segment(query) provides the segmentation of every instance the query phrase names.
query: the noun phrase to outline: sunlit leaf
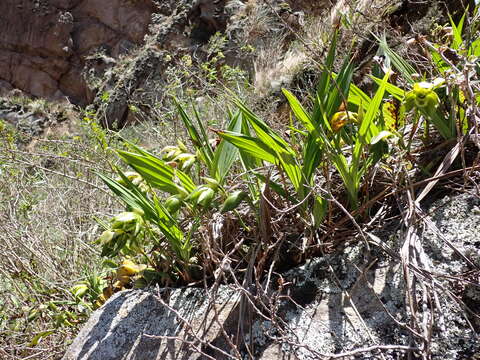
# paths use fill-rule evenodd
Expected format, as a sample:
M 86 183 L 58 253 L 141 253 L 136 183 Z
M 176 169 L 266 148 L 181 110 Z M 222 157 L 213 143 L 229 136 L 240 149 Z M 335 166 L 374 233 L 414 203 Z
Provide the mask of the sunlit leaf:
M 237 147 L 225 140 L 222 140 L 217 147 L 214 154 L 213 163 L 213 171 L 216 176 L 218 181 L 222 182 L 233 164 L 238 157 L 239 151 Z M 232 118 L 227 128 L 228 131 L 236 132 L 241 134 L 242 124 L 242 112 L 237 112 Z
M 217 134 L 222 138 L 226 140 L 253 157 L 266 161 L 273 164 L 278 164 L 279 160 L 274 150 L 262 141 L 260 139 L 252 137 L 239 133 L 227 131 L 218 131 Z

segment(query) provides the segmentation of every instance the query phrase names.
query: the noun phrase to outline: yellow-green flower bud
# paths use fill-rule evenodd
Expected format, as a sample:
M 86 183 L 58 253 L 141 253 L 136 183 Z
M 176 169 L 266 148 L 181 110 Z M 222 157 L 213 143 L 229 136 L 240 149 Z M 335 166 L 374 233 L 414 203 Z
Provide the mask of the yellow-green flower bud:
M 197 201 L 199 197 L 205 189 L 209 189 L 208 187 L 204 185 L 201 185 L 196 188 L 189 194 L 185 200 L 193 202 L 195 204 L 199 203 Z
M 233 210 L 238 207 L 241 202 L 248 196 L 246 192 L 239 190 L 238 190 L 229 195 L 223 204 L 221 209 L 221 213 L 224 213 Z
M 176 213 L 181 207 L 182 205 L 182 199 L 177 195 L 173 195 L 166 199 L 164 204 L 167 210 L 172 214 Z
M 88 286 L 85 284 L 81 283 L 76 285 L 71 288 L 70 287 L 70 292 L 76 297 L 80 298 L 84 296 L 88 290 Z
M 114 238 L 117 233 L 115 231 L 109 230 L 105 230 L 97 240 L 97 243 L 104 245 L 110 242 Z
M 197 200 L 197 204 L 198 204 L 204 207 L 208 207 L 213 199 L 215 192 L 212 188 L 205 188 L 207 189 L 203 190 Z
M 207 186 L 214 190 L 217 190 L 219 186 L 219 184 L 217 180 L 213 178 L 206 177 L 202 177 L 202 180 L 204 180 Z

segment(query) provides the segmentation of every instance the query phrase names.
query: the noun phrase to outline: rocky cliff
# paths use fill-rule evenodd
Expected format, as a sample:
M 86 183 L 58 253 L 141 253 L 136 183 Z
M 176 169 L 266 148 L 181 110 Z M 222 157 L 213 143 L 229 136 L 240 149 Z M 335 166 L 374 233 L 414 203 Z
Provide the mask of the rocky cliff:
M 0 93 L 16 88 L 34 96 L 52 99 L 65 99 L 78 104 L 86 104 L 93 98 L 81 74 L 88 56 L 98 52 L 114 58 L 126 53 L 133 47 L 141 43 L 150 23 L 151 15 L 156 8 L 153 0 L 115 0 L 107 1 L 85 0 L 2 0 L 0 4 Z

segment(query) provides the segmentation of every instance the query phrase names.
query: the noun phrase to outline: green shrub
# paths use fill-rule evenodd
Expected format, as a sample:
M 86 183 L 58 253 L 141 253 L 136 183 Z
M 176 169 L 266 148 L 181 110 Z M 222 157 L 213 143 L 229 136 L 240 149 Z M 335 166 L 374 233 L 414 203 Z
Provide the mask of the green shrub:
M 180 141 L 164 148 L 157 154 L 125 141 L 124 148 L 115 149 L 116 154 L 135 172 L 125 172 L 116 167 L 119 179 L 98 174 L 125 207 L 125 211 L 103 224 L 104 231 L 98 240 L 103 256 L 125 258 L 138 262 L 141 268 L 130 283 L 122 283 L 117 289 L 134 284 L 147 285 L 151 280 L 164 285 L 191 283 L 212 275 L 217 265 L 206 254 L 199 232 L 215 218 L 226 221 L 228 212 L 239 226 L 236 231 L 246 233 L 265 229 L 271 219 L 266 208 L 294 215 L 309 231 L 314 232 L 332 219 L 330 203 L 334 202 L 354 220 L 367 213 L 380 192 L 408 185 L 406 181 L 412 168 L 424 170 L 423 165 L 413 163 L 410 152 L 417 139 L 429 144 L 441 141 L 449 141 L 465 134 L 471 129 L 466 118 L 475 105 L 479 89 L 469 88 L 474 95 L 467 95 L 466 82 L 457 82 L 464 69 L 472 68 L 471 79 L 478 77 L 478 41 L 469 42 L 461 38 L 463 19 L 459 25 L 452 24 L 454 35 L 450 46 L 463 56 L 457 65 L 450 64 L 435 45 L 429 47 L 439 76 L 429 81 L 390 48 L 384 38 L 379 39 L 380 53 L 385 58 L 374 70 L 379 77 L 372 76 L 375 86 L 371 96 L 352 83 L 355 69 L 348 55 L 338 71 L 334 72 L 338 32 L 333 35 L 325 64 L 321 66 L 318 85 L 309 99 L 299 99 L 290 91 L 282 89 L 292 114 L 289 139 L 283 137 L 250 109 L 237 95 L 229 92 L 230 102 L 236 110 L 225 113 L 228 120 L 226 129 L 208 128 L 201 114 L 192 106 L 193 117 L 179 100 L 173 100 L 189 138 L 191 149 Z M 398 82 L 394 70 L 399 72 L 405 88 L 397 86 Z M 331 179 L 339 179 L 343 185 L 334 190 Z M 390 182 L 393 172 L 402 172 L 395 183 Z M 266 236 L 256 236 L 256 241 L 269 241 Z M 423 137 L 417 133 L 421 123 L 424 127 Z M 235 248 L 244 260 L 244 248 Z M 374 186 L 376 175 L 384 180 Z M 266 250 L 269 244 L 255 244 Z M 263 256 L 273 256 L 269 248 Z M 219 137 L 211 140 L 209 131 Z M 274 204 L 282 204 L 283 208 L 277 209 Z

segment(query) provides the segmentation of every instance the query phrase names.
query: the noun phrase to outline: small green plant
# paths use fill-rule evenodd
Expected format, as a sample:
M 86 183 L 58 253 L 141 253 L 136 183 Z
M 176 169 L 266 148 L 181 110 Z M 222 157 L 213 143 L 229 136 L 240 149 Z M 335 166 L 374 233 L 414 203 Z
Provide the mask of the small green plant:
M 234 210 L 243 201 L 249 197 L 242 191 L 228 192 L 224 186 L 228 174 L 238 155 L 238 150 L 225 140 L 213 145 L 195 109 L 193 109 L 197 120 L 193 121 L 181 105 L 177 102 L 178 111 L 195 149 L 195 153 L 190 152 L 180 140 L 176 146 L 166 146 L 157 156 L 130 143 L 126 143 L 127 150 L 115 150 L 120 158 L 136 172 L 124 172 L 117 170 L 120 176 L 117 180 L 101 175 L 100 176 L 109 187 L 126 204 L 126 211 L 114 217 L 109 224 L 101 223 L 105 230 L 97 241 L 102 247 L 102 255 L 110 257 L 130 255 L 142 256 L 157 269 L 159 281 L 174 282 L 187 282 L 191 281 L 197 268 L 193 237 L 204 216 L 213 209 L 221 208 L 225 212 Z M 238 113 L 232 117 L 228 128 L 233 130 L 241 127 L 241 117 Z M 182 227 L 180 212 L 189 217 L 191 226 L 188 230 Z
M 354 220 L 369 214 L 374 176 L 394 173 L 392 163 L 400 169 L 414 167 L 410 152 L 415 140 L 432 141 L 429 130 L 435 129 L 442 138 L 448 140 L 465 133 L 468 127 L 465 118 L 467 112 L 462 103 L 466 91 L 446 78 L 448 72 L 445 64 L 438 68 L 439 74 L 430 81 L 418 74 L 410 64 L 388 47 L 385 39 L 379 39 L 381 52 L 386 60 L 375 71 L 373 90 L 368 94 L 353 83 L 355 69 L 349 57 L 334 72 L 338 37 L 337 31 L 332 38 L 325 63 L 321 68 L 318 85 L 309 98 L 298 98 L 293 91 L 282 89 L 292 114 L 288 138 L 284 137 L 251 109 L 236 94 L 228 93 L 235 110 L 226 110 L 227 124 L 223 129 L 209 127 L 195 106 L 190 110 L 174 97 L 173 103 L 189 138 L 189 145 L 181 141 L 165 147 L 157 154 L 125 141 L 124 147 L 114 150 L 133 172 L 116 169 L 119 179 L 99 175 L 117 197 L 123 201 L 126 210 L 111 219 L 109 223 L 101 223 L 105 230 L 98 240 L 102 247 L 102 256 L 128 258 L 143 265 L 143 270 L 135 273 L 136 281 L 122 282 L 116 274 L 117 286 L 110 285 L 107 290 L 145 284 L 151 281 L 179 285 L 199 280 L 202 275 L 208 277 L 216 268 L 202 252 L 212 244 L 205 245 L 199 234 L 210 226 L 213 218 L 220 222 L 233 217 L 239 232 L 248 233 L 252 228 L 265 230 L 269 225 L 271 209 L 293 215 L 313 232 L 332 219 L 330 202 L 334 202 Z M 395 76 L 391 66 L 400 73 L 405 89 L 390 82 Z M 255 240 L 268 242 L 267 230 Z M 425 126 L 424 137 L 416 134 L 421 123 Z M 259 248 L 269 255 L 268 244 L 259 244 Z M 333 179 L 340 179 L 341 185 L 333 190 Z M 472 45 L 474 50 L 465 50 L 467 54 L 476 52 L 477 45 Z M 244 261 L 245 253 L 238 255 Z M 115 290 L 108 290 L 103 297 Z M 397 157 L 389 156 L 396 151 Z
M 99 273 L 95 271 L 85 271 L 85 275 L 83 280 L 72 287 L 70 291 L 74 298 L 77 304 L 91 310 L 90 304 L 95 305 L 92 307 L 97 307 L 101 304 L 102 300 L 102 290 L 106 284 L 103 274 Z
M 379 112 L 388 79 L 387 73 L 375 97 L 371 99 L 357 87 L 349 99 L 353 66 L 346 62 L 337 76 L 332 69 L 335 56 L 337 34 L 332 41 L 329 53 L 315 95 L 313 110 L 309 115 L 299 101 L 291 92 L 284 90 L 285 95 L 296 118 L 304 127 L 307 132 L 296 131 L 303 135 L 302 154 L 298 153 L 286 142 L 242 104 L 237 101 L 237 105 L 257 135 L 253 137 L 242 134 L 229 132 L 221 132 L 220 136 L 254 157 L 278 166 L 285 172 L 298 195 L 298 202 L 303 200 L 315 183 L 314 176 L 316 168 L 322 163 L 332 163 L 340 175 L 347 191 L 351 207 L 355 210 L 359 205 L 358 195 L 363 175 L 383 156 L 382 136 L 387 134 L 382 132 L 382 123 Z M 318 194 L 315 198 L 316 206 L 313 207 L 314 217 L 318 222 L 323 216 L 322 198 Z M 353 111 L 338 111 L 341 105 L 348 103 Z M 348 123 L 355 124 L 355 128 L 347 132 L 344 127 Z
M 146 281 L 145 279 L 153 280 L 156 274 L 154 270 L 149 268 L 144 264 L 135 264 L 132 260 L 125 258 L 118 264 L 110 260 L 104 261 L 102 273 L 92 272 L 86 274 L 85 279 L 73 286 L 70 290 L 75 299 L 77 306 L 92 310 L 100 307 L 115 293 L 132 286 L 139 287 L 144 287 L 151 281 Z
M 480 40 L 473 35 L 479 32 L 478 7 L 474 10 L 473 22 L 467 32 L 464 27 L 467 11 L 456 25 L 450 17 L 450 27 L 439 27 L 434 31 L 444 36 L 437 36 L 439 43 L 432 43 L 423 36 L 411 43 L 420 45 L 429 55 L 431 60 L 430 67 L 438 76 L 430 80 L 424 75 L 419 75 L 416 69 L 389 47 L 385 38 L 378 38 L 379 44 L 387 63 L 391 63 L 407 82 L 411 90 L 404 90 L 392 84 L 388 84 L 387 91 L 402 103 L 406 112 L 414 110 L 414 123 L 417 123 L 421 114 L 433 126 L 444 139 L 451 139 L 464 134 L 468 128 L 467 115 L 464 110 L 466 102 L 473 104 L 478 101 L 471 86 L 474 77 L 477 77 L 480 72 L 479 58 L 480 54 Z M 375 82 L 379 83 L 380 79 L 374 77 Z M 425 131 L 428 137 L 428 123 Z M 416 81 L 419 77 L 424 81 Z
M 353 66 L 347 61 L 337 76 L 332 70 L 336 44 L 336 34 L 314 98 L 314 107 L 309 115 L 295 96 L 285 89 L 284 93 L 297 119 L 305 130 L 296 129 L 301 143 L 292 144 L 280 136 L 241 101 L 232 94 L 232 101 L 238 110 L 234 113 L 228 112 L 229 120 L 226 130 L 212 129 L 221 139 L 211 139 L 198 111 L 193 107 L 193 119 L 176 99 L 177 109 L 194 149 L 190 151 L 180 140 L 177 145 L 164 147 L 159 156 L 127 142 L 125 150 L 115 150 L 120 158 L 131 167 L 134 173 L 117 170 L 120 178 L 115 180 L 104 175 L 99 176 L 126 205 L 126 210 L 113 218 L 109 224 L 102 224 L 105 230 L 98 240 L 102 247 L 102 255 L 110 257 L 127 256 L 141 258 L 158 273 L 157 280 L 169 283 L 186 283 L 195 279 L 198 267 L 197 260 L 201 247 L 194 235 L 199 227 L 214 212 L 226 213 L 234 210 L 245 200 L 260 221 L 262 202 L 260 195 L 268 187 L 293 206 L 312 225 L 319 226 L 326 213 L 327 199 L 315 189 L 320 173 L 316 169 L 320 167 L 330 173 L 330 163 L 337 170 L 344 183 L 352 210 L 360 206 L 358 194 L 368 171 L 384 154 L 382 115 L 380 108 L 388 79 L 386 74 L 373 100 L 352 84 Z M 243 173 L 243 179 L 250 183 L 250 187 L 239 189 L 229 181 L 232 170 L 241 170 L 235 163 L 239 160 Z M 273 165 L 276 170 L 267 174 L 260 172 L 264 162 Z M 247 232 L 248 228 L 237 212 L 237 218 Z M 347 110 L 339 109 L 343 103 Z

